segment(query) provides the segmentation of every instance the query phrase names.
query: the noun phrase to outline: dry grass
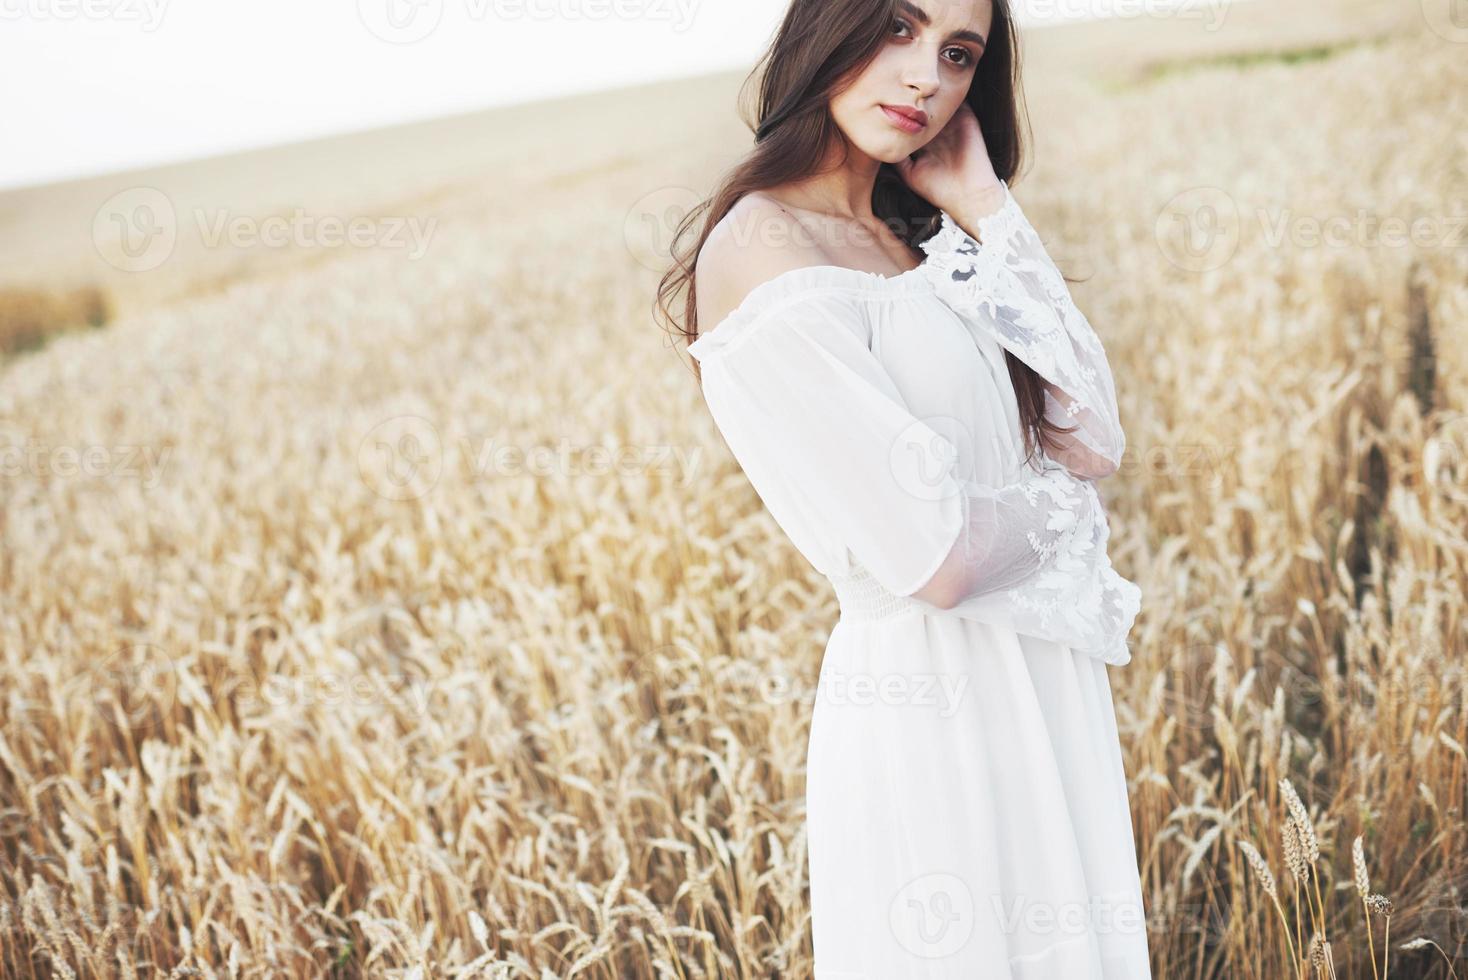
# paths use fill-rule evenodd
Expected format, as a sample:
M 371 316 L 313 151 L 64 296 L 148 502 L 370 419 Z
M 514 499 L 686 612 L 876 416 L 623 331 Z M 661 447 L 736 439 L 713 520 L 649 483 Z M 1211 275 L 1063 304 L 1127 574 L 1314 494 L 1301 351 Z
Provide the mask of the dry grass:
M 283 263 L 183 302 L 125 315 L 103 331 L 62 334 L 0 374 L 0 589 L 0 975 L 625 977 L 810 976 L 802 798 L 809 690 L 837 607 L 829 588 L 793 551 L 726 453 L 694 387 L 647 316 L 655 272 L 636 264 L 623 236 L 658 187 L 704 187 L 737 146 L 699 157 L 708 129 L 679 130 L 688 152 L 648 149 L 643 163 L 458 189 L 424 261 L 374 250 L 294 269 Z M 1107 491 L 1115 562 L 1145 593 L 1132 664 L 1112 672 L 1139 842 L 1155 977 L 1250 979 L 1468 976 L 1464 595 L 1468 592 L 1468 266 L 1462 246 L 1312 245 L 1304 232 L 1271 242 L 1277 217 L 1451 217 L 1468 199 L 1461 120 L 1468 117 L 1468 64 L 1463 47 L 1411 29 L 1319 59 L 1207 66 L 1113 89 L 1055 75 L 1032 81 L 1040 163 L 1016 191 L 1072 275 L 1091 275 L 1076 294 L 1112 350 L 1132 454 Z M 1168 202 L 1186 192 L 1195 221 L 1235 208 L 1232 257 L 1183 252 Z M 660 108 L 697 117 L 701 100 Z M 1274 867 L 1273 899 L 1255 873 Z
M 106 323 L 110 315 L 110 303 L 107 296 L 97 287 L 54 289 L 0 289 L 0 357 L 31 351 L 43 345 L 50 336 L 60 331 L 82 327 L 97 327 Z

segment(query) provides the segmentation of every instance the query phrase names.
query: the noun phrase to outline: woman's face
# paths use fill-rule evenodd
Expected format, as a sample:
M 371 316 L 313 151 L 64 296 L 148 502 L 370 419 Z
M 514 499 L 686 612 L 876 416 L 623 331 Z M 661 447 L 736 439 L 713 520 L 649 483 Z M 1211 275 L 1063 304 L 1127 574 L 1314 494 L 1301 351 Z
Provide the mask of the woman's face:
M 869 65 L 829 102 L 833 119 L 854 146 L 876 160 L 891 164 L 912 154 L 940 132 L 966 96 L 993 22 L 992 0 L 900 0 L 887 42 Z M 919 115 L 919 125 L 906 121 L 898 110 L 926 112 L 925 124 Z

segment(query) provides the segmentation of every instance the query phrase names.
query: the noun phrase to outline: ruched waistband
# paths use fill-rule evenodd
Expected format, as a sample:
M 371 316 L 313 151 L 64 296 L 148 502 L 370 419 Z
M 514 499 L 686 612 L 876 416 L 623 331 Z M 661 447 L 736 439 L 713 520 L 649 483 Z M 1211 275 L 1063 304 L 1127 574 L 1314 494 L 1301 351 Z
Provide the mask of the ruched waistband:
M 895 595 L 888 590 L 863 567 L 853 562 L 851 574 L 827 576 L 835 590 L 840 608 L 840 619 L 847 621 L 870 621 L 887 619 L 929 608 L 909 597 Z

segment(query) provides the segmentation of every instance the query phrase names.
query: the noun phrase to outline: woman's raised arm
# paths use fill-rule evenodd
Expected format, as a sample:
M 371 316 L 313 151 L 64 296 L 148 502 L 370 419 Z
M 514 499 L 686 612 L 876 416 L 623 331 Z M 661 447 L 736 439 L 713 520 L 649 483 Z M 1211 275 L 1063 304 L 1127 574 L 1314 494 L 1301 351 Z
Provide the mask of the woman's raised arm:
M 1006 184 L 1002 182 L 1004 200 L 996 211 L 965 220 L 974 227 L 975 237 L 945 210 L 939 231 L 920 246 L 929 255 L 923 266 L 941 298 L 963 317 L 994 337 L 1001 345 L 1036 371 L 1045 381 L 1045 416 L 1056 424 L 1075 431 L 1052 437 L 1056 444 L 1045 448 L 1048 455 L 1080 478 L 1099 479 L 1118 470 L 1125 447 L 1112 374 L 1102 342 L 1074 302 L 1064 280 Z

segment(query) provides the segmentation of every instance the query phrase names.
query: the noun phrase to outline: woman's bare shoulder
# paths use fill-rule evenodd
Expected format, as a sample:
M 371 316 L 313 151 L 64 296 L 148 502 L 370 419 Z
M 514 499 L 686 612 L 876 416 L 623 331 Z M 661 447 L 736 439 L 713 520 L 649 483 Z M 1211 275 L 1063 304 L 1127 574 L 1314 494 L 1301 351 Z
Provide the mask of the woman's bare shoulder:
M 739 306 L 754 288 L 782 274 L 799 268 L 823 264 L 828 259 L 820 246 L 804 233 L 798 219 L 772 198 L 760 191 L 751 191 L 742 196 L 711 230 L 700 251 L 695 270 L 695 284 L 700 330 L 711 329 Z

